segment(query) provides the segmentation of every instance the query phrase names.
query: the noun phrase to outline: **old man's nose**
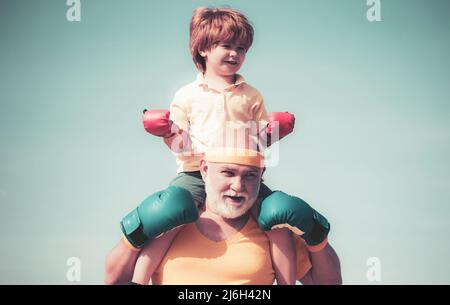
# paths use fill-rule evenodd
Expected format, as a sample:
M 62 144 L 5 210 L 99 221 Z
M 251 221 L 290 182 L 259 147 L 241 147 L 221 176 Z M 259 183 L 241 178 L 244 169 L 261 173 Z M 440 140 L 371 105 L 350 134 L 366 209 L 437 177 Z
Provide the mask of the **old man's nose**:
M 241 177 L 237 177 L 239 176 L 235 177 L 234 177 L 231 183 L 231 189 L 236 192 L 240 192 L 244 190 L 245 187 Z

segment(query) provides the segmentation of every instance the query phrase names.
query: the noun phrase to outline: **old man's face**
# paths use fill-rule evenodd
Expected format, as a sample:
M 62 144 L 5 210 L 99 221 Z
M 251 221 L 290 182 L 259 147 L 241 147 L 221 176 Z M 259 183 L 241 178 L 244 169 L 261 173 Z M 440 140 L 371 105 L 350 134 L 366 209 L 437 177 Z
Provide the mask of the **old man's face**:
M 236 218 L 245 214 L 250 209 L 257 199 L 259 191 L 263 169 L 257 167 L 233 164 L 208 162 L 202 161 L 200 169 L 205 183 L 206 198 L 208 206 L 213 212 L 225 218 Z

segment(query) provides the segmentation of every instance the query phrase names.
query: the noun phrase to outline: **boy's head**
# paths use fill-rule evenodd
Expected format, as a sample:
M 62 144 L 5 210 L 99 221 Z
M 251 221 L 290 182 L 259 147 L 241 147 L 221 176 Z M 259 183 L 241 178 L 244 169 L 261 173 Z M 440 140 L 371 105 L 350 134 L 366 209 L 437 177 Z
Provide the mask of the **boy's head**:
M 246 52 L 251 47 L 253 40 L 253 29 L 246 17 L 242 14 L 230 8 L 210 8 L 202 7 L 195 10 L 190 23 L 190 50 L 195 64 L 200 71 L 205 72 L 206 68 L 205 58 L 199 53 L 209 50 L 220 42 L 226 42 L 235 45 L 243 46 Z

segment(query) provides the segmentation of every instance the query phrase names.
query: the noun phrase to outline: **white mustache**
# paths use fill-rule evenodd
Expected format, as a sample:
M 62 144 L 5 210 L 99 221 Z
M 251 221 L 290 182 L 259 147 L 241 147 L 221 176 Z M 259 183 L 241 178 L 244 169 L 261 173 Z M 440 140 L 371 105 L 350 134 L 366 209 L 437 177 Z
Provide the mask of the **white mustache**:
M 235 193 L 225 193 L 224 196 L 238 197 L 242 197 L 246 198 L 246 197 L 245 195 L 234 192 Z

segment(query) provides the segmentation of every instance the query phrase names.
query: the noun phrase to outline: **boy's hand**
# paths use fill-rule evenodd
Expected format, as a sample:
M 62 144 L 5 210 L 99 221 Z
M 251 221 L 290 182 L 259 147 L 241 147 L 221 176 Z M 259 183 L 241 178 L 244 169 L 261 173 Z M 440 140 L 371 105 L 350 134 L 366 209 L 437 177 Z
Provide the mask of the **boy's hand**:
M 142 119 L 145 130 L 150 133 L 156 136 L 165 138 L 169 137 L 173 135 L 172 130 L 172 122 L 173 121 L 169 120 L 170 112 L 167 110 L 149 110 L 145 109 L 143 112 L 143 116 Z
M 294 128 L 295 122 L 295 116 L 288 112 L 273 112 L 269 114 L 268 133 L 271 137 L 271 141 L 274 142 L 283 138 L 292 132 Z M 276 131 L 278 127 L 278 136 L 277 138 Z

